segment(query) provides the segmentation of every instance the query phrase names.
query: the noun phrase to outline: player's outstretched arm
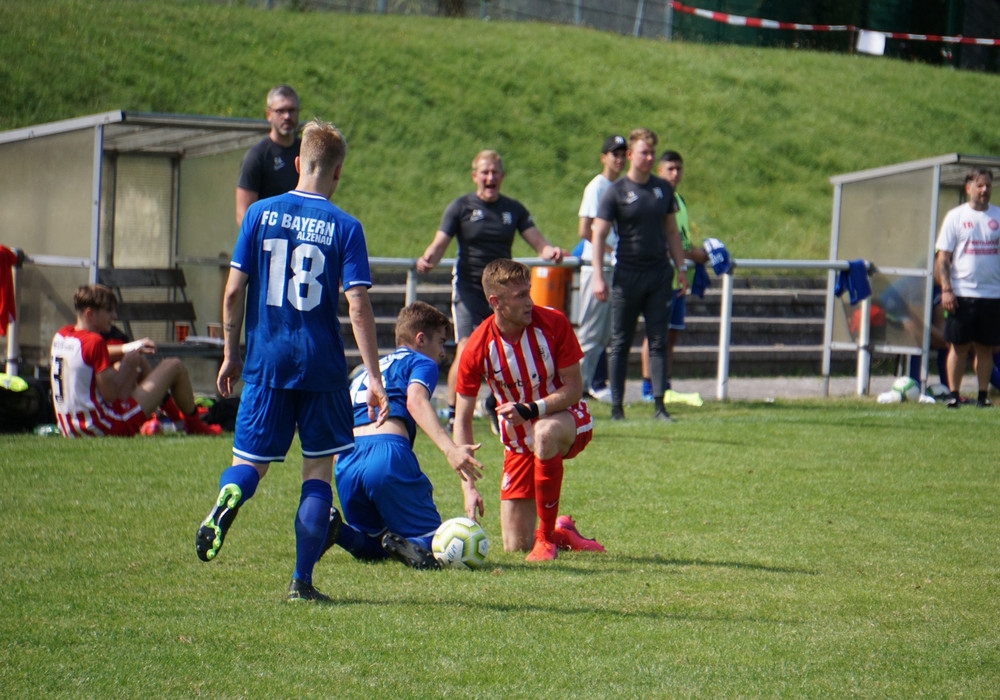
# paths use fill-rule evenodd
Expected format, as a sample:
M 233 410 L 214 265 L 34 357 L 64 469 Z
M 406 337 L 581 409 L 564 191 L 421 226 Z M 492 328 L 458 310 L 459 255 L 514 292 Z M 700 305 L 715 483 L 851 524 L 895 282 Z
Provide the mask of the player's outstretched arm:
M 433 406 L 429 399 L 427 388 L 419 383 L 410 383 L 407 390 L 407 409 L 419 426 L 445 456 L 451 467 L 463 481 L 471 480 L 475 481 L 482 477 L 482 464 L 474 458 L 474 453 L 481 447 L 481 443 L 473 445 L 455 445 L 439 421 Z
M 417 260 L 416 267 L 418 273 L 426 273 L 432 271 L 440 261 L 452 238 L 442 231 L 438 230 L 433 238 L 431 243 L 420 258 Z
M 522 236 L 525 240 L 536 252 L 541 259 L 548 260 L 558 263 L 561 262 L 564 255 L 564 251 L 560 247 L 552 245 L 534 225 L 522 231 Z
M 389 402 L 385 392 L 380 371 L 373 310 L 370 301 L 367 288 L 363 286 L 354 286 L 345 291 L 349 306 L 349 313 L 356 343 L 361 355 L 363 363 L 368 375 L 367 390 L 368 417 L 375 422 L 377 426 L 382 426 L 389 417 Z

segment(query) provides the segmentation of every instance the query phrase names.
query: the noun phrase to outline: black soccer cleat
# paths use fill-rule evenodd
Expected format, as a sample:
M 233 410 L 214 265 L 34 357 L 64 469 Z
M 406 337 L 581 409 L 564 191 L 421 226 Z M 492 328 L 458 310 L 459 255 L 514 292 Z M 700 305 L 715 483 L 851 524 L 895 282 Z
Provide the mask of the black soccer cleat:
M 422 570 L 431 569 L 440 569 L 440 565 L 431 551 L 396 534 L 389 532 L 382 537 L 382 547 L 389 556 L 409 567 Z
M 331 598 L 319 592 L 311 583 L 307 583 L 299 579 L 293 578 L 290 583 L 286 598 L 286 602 L 298 602 L 302 601 L 311 602 L 332 602 Z
M 196 537 L 196 549 L 199 559 L 208 562 L 215 558 L 222 546 L 225 536 L 235 519 L 242 500 L 242 492 L 236 484 L 227 484 L 221 489 L 215 505 L 210 513 L 199 528 Z
M 335 545 L 343 522 L 342 516 L 337 508 L 331 506 L 330 520 L 327 535 L 321 552 L 317 560 L 322 557 L 325 553 Z

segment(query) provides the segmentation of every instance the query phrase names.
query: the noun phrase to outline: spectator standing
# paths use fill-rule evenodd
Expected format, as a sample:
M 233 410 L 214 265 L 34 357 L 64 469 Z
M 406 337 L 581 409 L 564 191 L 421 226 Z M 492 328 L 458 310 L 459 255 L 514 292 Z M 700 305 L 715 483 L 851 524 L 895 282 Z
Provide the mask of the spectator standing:
M 629 168 L 624 178 L 619 178 L 603 195 L 593 227 L 594 258 L 602 258 L 612 224 L 617 228 L 616 262 L 610 292 L 600 269 L 594 267 L 594 296 L 600 300 L 612 299 L 612 334 L 609 369 L 612 398 L 612 420 L 625 420 L 623 406 L 628 358 L 639 315 L 643 314 L 650 351 L 650 368 L 654 394 L 654 418 L 663 421 L 672 421 L 663 404 L 666 372 L 666 338 L 671 299 L 674 294 L 672 260 L 678 272 L 680 293 L 687 293 L 687 270 L 675 216 L 677 207 L 670 184 L 652 173 L 657 137 L 649 129 L 639 128 L 629 132 Z
M 590 390 L 597 365 L 611 338 L 611 307 L 608 302 L 596 299 L 593 294 L 594 267 L 592 253 L 592 227 L 602 195 L 621 174 L 626 160 L 627 144 L 623 135 L 612 135 L 605 140 L 601 152 L 602 171 L 589 182 L 584 191 L 578 215 L 578 232 L 583 244 L 580 255 L 581 261 L 579 276 L 579 315 L 577 327 L 577 336 L 583 353 L 581 372 L 585 394 Z M 609 250 L 599 264 L 614 266 L 613 250 L 618 240 L 613 228 L 605 243 Z
M 708 262 L 708 255 L 701 246 L 692 246 L 690 238 L 690 224 L 686 202 L 677 190 L 683 176 L 683 157 L 675 150 L 666 150 L 660 156 L 657 168 L 657 175 L 667 181 L 674 190 L 674 198 L 677 205 L 676 222 L 686 260 L 703 265 Z M 671 302 L 671 310 L 667 336 L 665 389 L 670 391 L 673 353 L 679 334 L 685 327 L 686 305 L 686 295 L 678 290 Z M 644 339 L 641 352 L 642 382 L 643 399 L 649 402 L 653 401 L 652 383 L 649 372 L 649 357 L 648 340 Z
M 514 238 L 517 233 L 545 260 L 560 262 L 564 254 L 560 248 L 550 244 L 537 228 L 528 210 L 518 201 L 500 194 L 500 187 L 505 175 L 502 159 L 495 150 L 482 150 L 472 159 L 472 178 L 477 191 L 462 196 L 451 202 L 445 210 L 439 227 L 431 243 L 416 263 L 418 273 L 426 273 L 435 269 L 452 239 L 458 239 L 457 257 L 453 272 L 452 311 L 457 346 L 454 360 L 448 372 L 447 400 L 449 409 L 449 425 L 454 421 L 456 377 L 459 360 L 471 332 L 492 313 L 482 286 L 483 269 L 495 259 L 511 258 Z M 487 412 L 495 431 L 499 430 L 492 401 L 487 403 Z
M 480 445 L 455 445 L 439 421 L 431 400 L 438 378 L 438 362 L 444 358 L 444 346 L 450 327 L 448 317 L 426 302 L 416 301 L 400 311 L 396 323 L 396 350 L 380 359 L 379 363 L 390 406 L 390 417 L 381 427 L 369 418 L 367 408 L 368 375 L 363 370 L 352 382 L 350 391 L 353 402 L 355 449 L 337 459 L 335 471 L 336 486 L 343 513 L 343 523 L 335 509 L 326 547 L 336 543 L 359 559 L 380 559 L 388 556 L 416 569 L 439 568 L 431 550 L 431 541 L 442 521 L 434 502 L 431 482 L 422 471 L 413 450 L 418 425 L 445 456 L 449 464 L 462 480 L 475 481 L 481 477 L 482 464 L 473 456 Z
M 534 305 L 530 295 L 530 271 L 524 264 L 508 259 L 498 259 L 488 265 L 483 272 L 483 287 L 493 312 L 471 335 L 460 361 L 455 426 L 455 442 L 468 445 L 473 443 L 472 419 L 479 387 L 484 378 L 497 401 L 501 440 L 505 446 L 500 512 L 504 551 L 530 551 L 526 561 L 548 561 L 556 558 L 558 547 L 603 552 L 600 543 L 580 536 L 571 517 L 558 515 L 564 467 L 563 462 L 578 455 L 592 439 L 593 423 L 586 404 L 582 400 L 581 351 L 568 319 L 558 310 Z M 472 480 L 464 480 L 466 515 L 471 518 L 483 510 L 482 499 Z
M 948 314 L 943 334 L 950 347 L 947 363 L 950 394 L 946 404 L 950 408 L 957 408 L 961 405 L 960 391 L 969 351 L 974 352 L 978 385 L 977 406 L 983 408 L 992 405 L 987 397 L 993 362 L 992 346 L 1000 346 L 1000 214 L 1000 208 L 990 204 L 993 174 L 988 168 L 972 168 L 966 175 L 964 189 L 969 201 L 948 212 L 942 222 L 936 245 L 935 274 L 941 288 L 941 304 Z
M 250 148 L 242 160 L 236 192 L 236 221 L 239 226 L 249 205 L 256 201 L 286 193 L 296 187 L 298 176 L 294 163 L 299 154 L 301 142 L 297 132 L 299 121 L 299 99 L 294 90 L 286 85 L 279 85 L 268 91 L 265 115 L 270 127 L 269 135 Z
M 104 436 L 136 436 L 145 422 L 162 404 L 168 404 L 172 418 L 180 418 L 187 433 L 219 435 L 218 426 L 208 426 L 200 420 L 189 375 L 179 358 L 164 358 L 152 369 L 144 357 L 156 352 L 155 344 L 147 338 L 123 344 L 117 342 L 114 348 L 115 360 L 110 357 L 108 340 L 102 334 L 112 335 L 112 322 L 116 319 L 117 298 L 110 288 L 96 284 L 79 287 L 74 294 L 75 324 L 64 326 L 54 336 L 50 352 L 51 386 L 55 415 L 60 432 L 67 437 Z
M 239 510 L 252 497 L 272 462 L 283 462 L 297 429 L 302 449 L 302 488 L 295 524 L 296 564 L 286 599 L 291 601 L 327 599 L 312 586 L 312 572 L 327 537 L 333 500 L 331 483 L 333 456 L 354 448 L 347 365 L 338 317 L 339 286 L 343 286 L 353 330 L 368 377 L 366 400 L 370 417 L 381 425 L 389 416 L 389 404 L 381 382 L 373 312 L 368 295 L 371 278 L 362 224 L 328 201 L 339 183 L 347 146 L 342 135 L 332 124 L 313 120 L 304 129 L 301 153 L 293 166 L 300 172 L 296 190 L 250 204 L 237 239 L 223 301 L 224 358 L 216 381 L 221 396 L 229 396 L 241 375 L 244 383 L 235 429 L 232 465 L 221 473 L 219 496 L 195 535 L 198 558 L 208 562 L 216 557 Z M 246 363 L 241 358 L 239 338 L 246 317 Z

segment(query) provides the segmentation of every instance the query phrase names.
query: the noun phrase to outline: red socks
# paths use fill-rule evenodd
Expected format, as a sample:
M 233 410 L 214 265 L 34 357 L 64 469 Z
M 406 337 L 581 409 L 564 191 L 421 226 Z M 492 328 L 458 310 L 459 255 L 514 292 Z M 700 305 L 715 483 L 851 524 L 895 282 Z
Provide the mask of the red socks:
M 562 455 L 557 455 L 544 461 L 536 456 L 534 466 L 536 511 L 540 522 L 539 529 L 548 539 L 555 528 L 558 513 L 558 508 L 564 471 Z
M 168 394 L 164 400 L 160 407 L 170 420 L 176 423 L 184 421 L 185 417 L 183 413 L 174 401 L 171 395 Z

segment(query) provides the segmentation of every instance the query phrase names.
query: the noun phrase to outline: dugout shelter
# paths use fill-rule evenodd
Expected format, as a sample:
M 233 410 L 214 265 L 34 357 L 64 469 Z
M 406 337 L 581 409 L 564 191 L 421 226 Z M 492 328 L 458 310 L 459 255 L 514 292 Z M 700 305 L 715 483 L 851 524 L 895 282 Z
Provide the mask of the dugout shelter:
M 269 132 L 266 120 L 114 111 L 0 132 L 0 244 L 23 251 L 27 261 L 17 272 L 18 321 L 16 331 L 21 361 L 35 368 L 48 365 L 48 348 L 56 329 L 73 321 L 72 295 L 77 286 L 97 281 L 100 268 L 180 268 L 184 270 L 186 296 L 194 305 L 198 325 L 193 331 L 204 334 L 207 324 L 221 320 L 221 300 L 231 252 L 238 231 L 234 218 L 234 194 L 240 161 L 246 149 Z M 133 324 L 134 333 L 165 343 L 174 340 L 174 325 L 163 321 Z M 148 290 L 149 301 L 173 301 L 162 296 L 176 294 L 178 290 Z
M 966 174 L 971 167 L 987 167 L 1000 176 L 1000 157 L 951 154 L 835 176 L 829 180 L 834 185 L 830 260 L 868 260 L 874 267 L 870 274 L 872 297 L 851 306 L 846 293 L 837 298 L 833 294 L 835 275 L 830 274 L 827 311 L 824 368 L 832 350 L 866 347 L 874 354 L 917 356 L 922 358 L 921 380 L 926 380 L 931 343 L 931 326 L 934 321 L 933 284 L 934 247 L 941 221 L 949 210 L 965 201 L 964 182 Z M 865 315 L 870 319 L 867 327 L 860 321 Z

